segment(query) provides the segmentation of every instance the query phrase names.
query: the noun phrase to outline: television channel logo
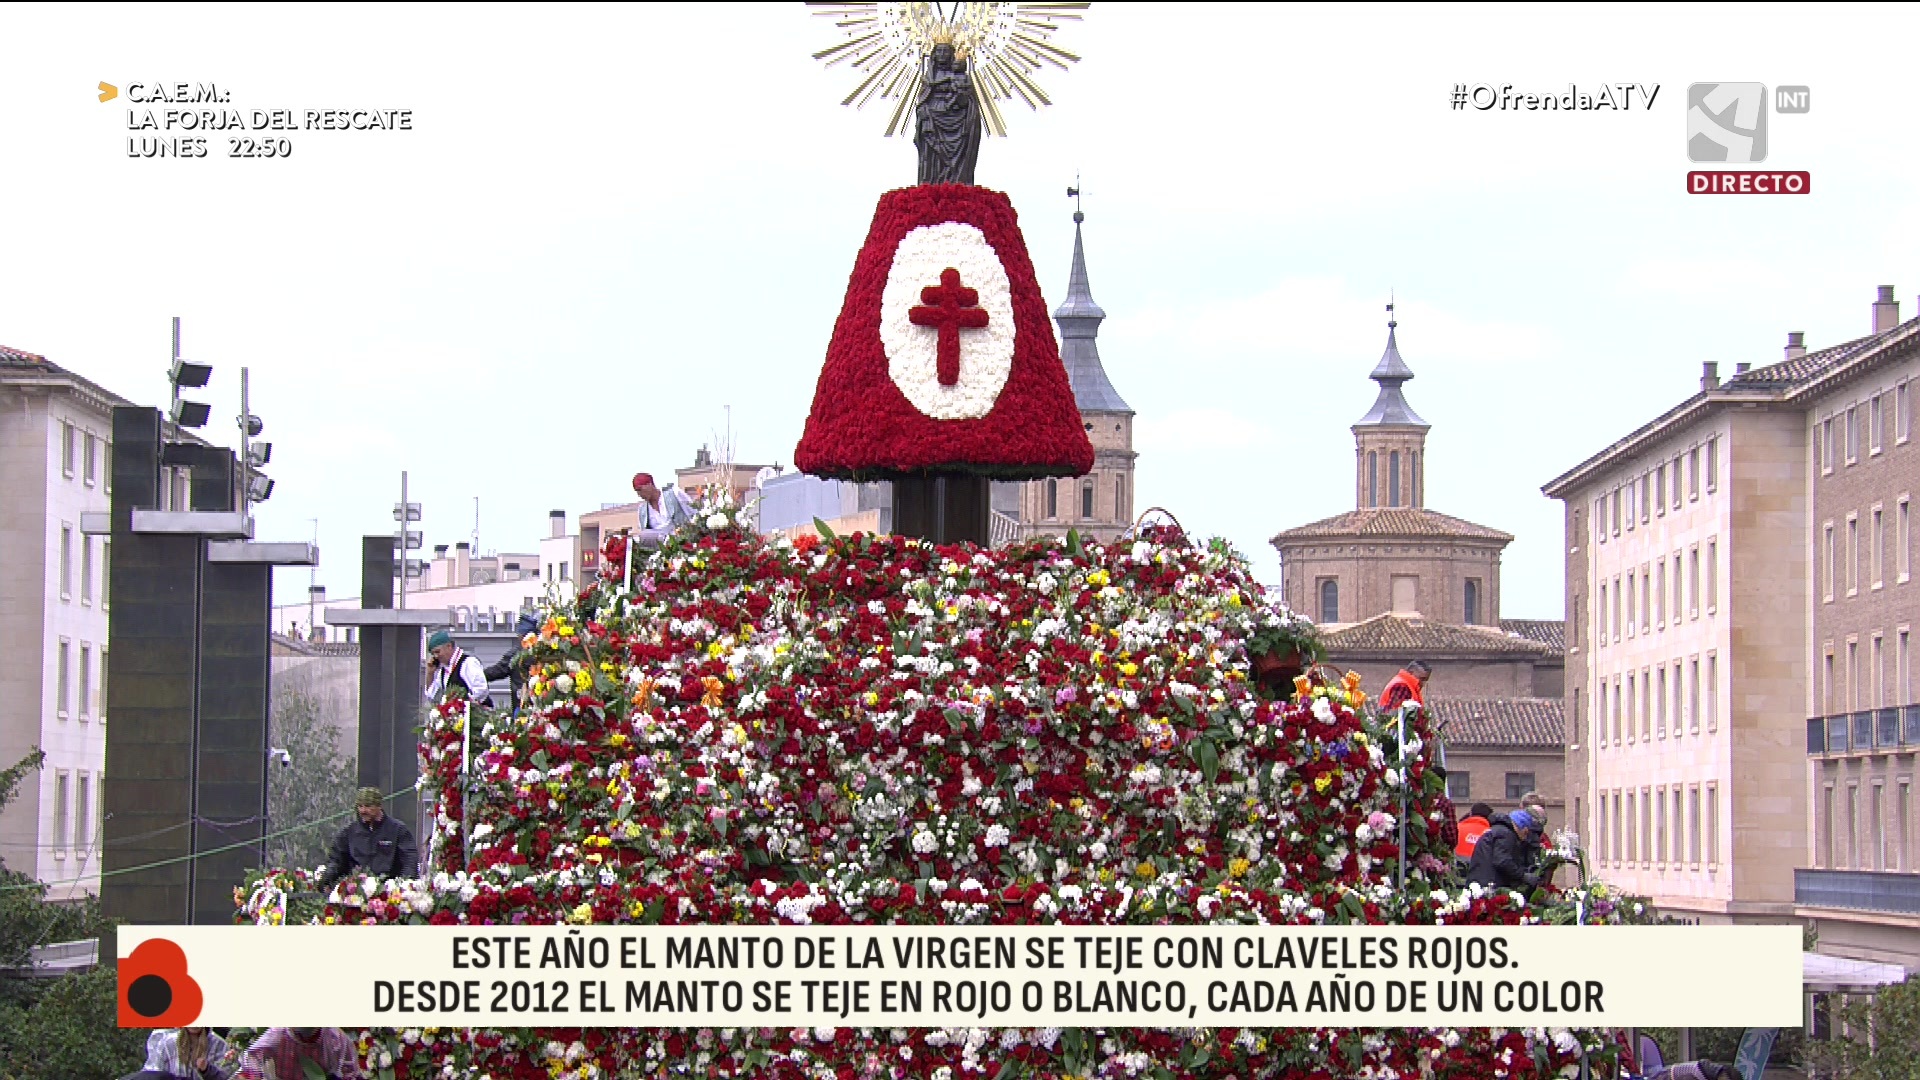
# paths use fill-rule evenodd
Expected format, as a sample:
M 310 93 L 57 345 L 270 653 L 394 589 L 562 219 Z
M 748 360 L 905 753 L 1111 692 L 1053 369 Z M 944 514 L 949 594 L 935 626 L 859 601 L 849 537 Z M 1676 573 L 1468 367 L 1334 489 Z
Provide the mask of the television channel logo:
M 1694 162 L 1749 163 L 1764 161 L 1767 154 L 1767 122 L 1768 104 L 1765 84 L 1756 82 L 1705 82 L 1689 86 L 1686 118 L 1689 159 Z

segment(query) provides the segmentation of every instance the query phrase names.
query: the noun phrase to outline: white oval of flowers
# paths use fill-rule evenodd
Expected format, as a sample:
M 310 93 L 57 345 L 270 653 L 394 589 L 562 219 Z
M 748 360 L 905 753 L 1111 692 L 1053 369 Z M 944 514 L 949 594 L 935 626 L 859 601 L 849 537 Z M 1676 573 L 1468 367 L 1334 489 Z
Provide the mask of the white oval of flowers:
M 898 244 L 883 293 L 880 331 L 892 381 L 915 408 L 931 418 L 945 420 L 979 419 L 991 411 L 1010 375 L 1015 337 L 1009 280 L 998 255 L 977 226 L 949 222 L 912 229 Z M 960 329 L 958 381 L 944 386 L 938 378 L 938 329 L 913 323 L 909 311 L 923 305 L 922 289 L 941 284 L 943 270 L 957 269 L 961 286 L 978 291 L 978 305 L 989 317 L 985 327 Z

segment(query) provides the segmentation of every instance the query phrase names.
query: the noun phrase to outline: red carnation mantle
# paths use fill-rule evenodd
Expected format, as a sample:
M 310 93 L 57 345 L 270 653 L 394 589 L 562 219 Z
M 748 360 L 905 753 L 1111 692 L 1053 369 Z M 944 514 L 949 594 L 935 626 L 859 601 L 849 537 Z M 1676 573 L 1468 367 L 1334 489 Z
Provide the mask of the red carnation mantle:
M 820 476 L 860 480 L 960 474 L 1014 479 L 1085 474 L 1093 468 L 1093 450 L 1085 434 L 1042 295 L 1007 195 L 972 185 L 920 185 L 883 194 L 853 271 L 795 460 L 800 470 Z M 883 297 L 901 245 L 914 230 L 955 222 L 978 230 L 1004 270 L 1013 331 L 1011 368 L 986 414 L 971 418 L 936 418 L 911 401 L 890 372 L 890 359 L 883 333 Z M 940 386 L 951 388 L 969 374 L 960 369 L 964 334 L 1004 333 L 974 294 L 985 282 L 963 279 L 950 267 L 929 273 L 912 296 L 923 305 L 910 316 L 916 331 L 938 341 Z

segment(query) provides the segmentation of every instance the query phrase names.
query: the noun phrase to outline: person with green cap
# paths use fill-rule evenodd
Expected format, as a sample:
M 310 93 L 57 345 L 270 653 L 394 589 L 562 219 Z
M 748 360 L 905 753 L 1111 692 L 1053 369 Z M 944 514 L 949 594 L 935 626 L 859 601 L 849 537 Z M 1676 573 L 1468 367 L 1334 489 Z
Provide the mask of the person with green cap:
M 318 882 L 320 893 L 329 894 L 336 883 L 357 868 L 364 873 L 382 877 L 416 877 L 418 872 L 418 856 L 413 834 L 405 824 L 384 812 L 382 794 L 377 787 L 361 787 L 356 794 L 357 821 L 343 828 L 333 841 L 328 866 Z
M 488 680 L 483 665 L 478 659 L 460 649 L 448 629 L 436 629 L 429 637 L 427 643 L 429 656 L 428 665 L 429 680 L 425 693 L 427 701 L 437 705 L 446 701 L 450 691 L 461 693 L 470 701 L 480 704 L 491 704 Z

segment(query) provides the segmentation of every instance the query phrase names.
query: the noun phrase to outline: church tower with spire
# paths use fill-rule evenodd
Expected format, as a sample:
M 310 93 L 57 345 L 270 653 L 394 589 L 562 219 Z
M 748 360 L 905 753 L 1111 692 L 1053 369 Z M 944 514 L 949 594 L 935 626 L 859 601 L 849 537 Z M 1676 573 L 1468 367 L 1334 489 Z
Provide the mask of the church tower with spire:
M 1071 529 L 1088 538 L 1110 542 L 1130 527 L 1138 510 L 1134 504 L 1135 453 L 1131 444 L 1134 413 L 1107 377 L 1095 341 L 1105 313 L 1091 295 L 1082 231 L 1084 213 L 1074 210 L 1075 240 L 1066 298 L 1053 313 L 1060 332 L 1061 354 L 1083 425 L 1096 453 L 1093 471 L 1085 476 L 995 484 L 993 532 L 997 543 L 1019 536 L 1064 535 Z
M 1422 462 L 1426 434 L 1430 426 L 1414 412 L 1403 396 L 1401 387 L 1415 376 L 1398 352 L 1396 336 L 1397 320 L 1392 317 L 1393 304 L 1389 304 L 1389 336 L 1384 353 L 1369 377 L 1379 385 L 1379 393 L 1371 409 L 1352 428 L 1356 442 L 1356 509 L 1411 507 L 1420 509 L 1425 504 Z

